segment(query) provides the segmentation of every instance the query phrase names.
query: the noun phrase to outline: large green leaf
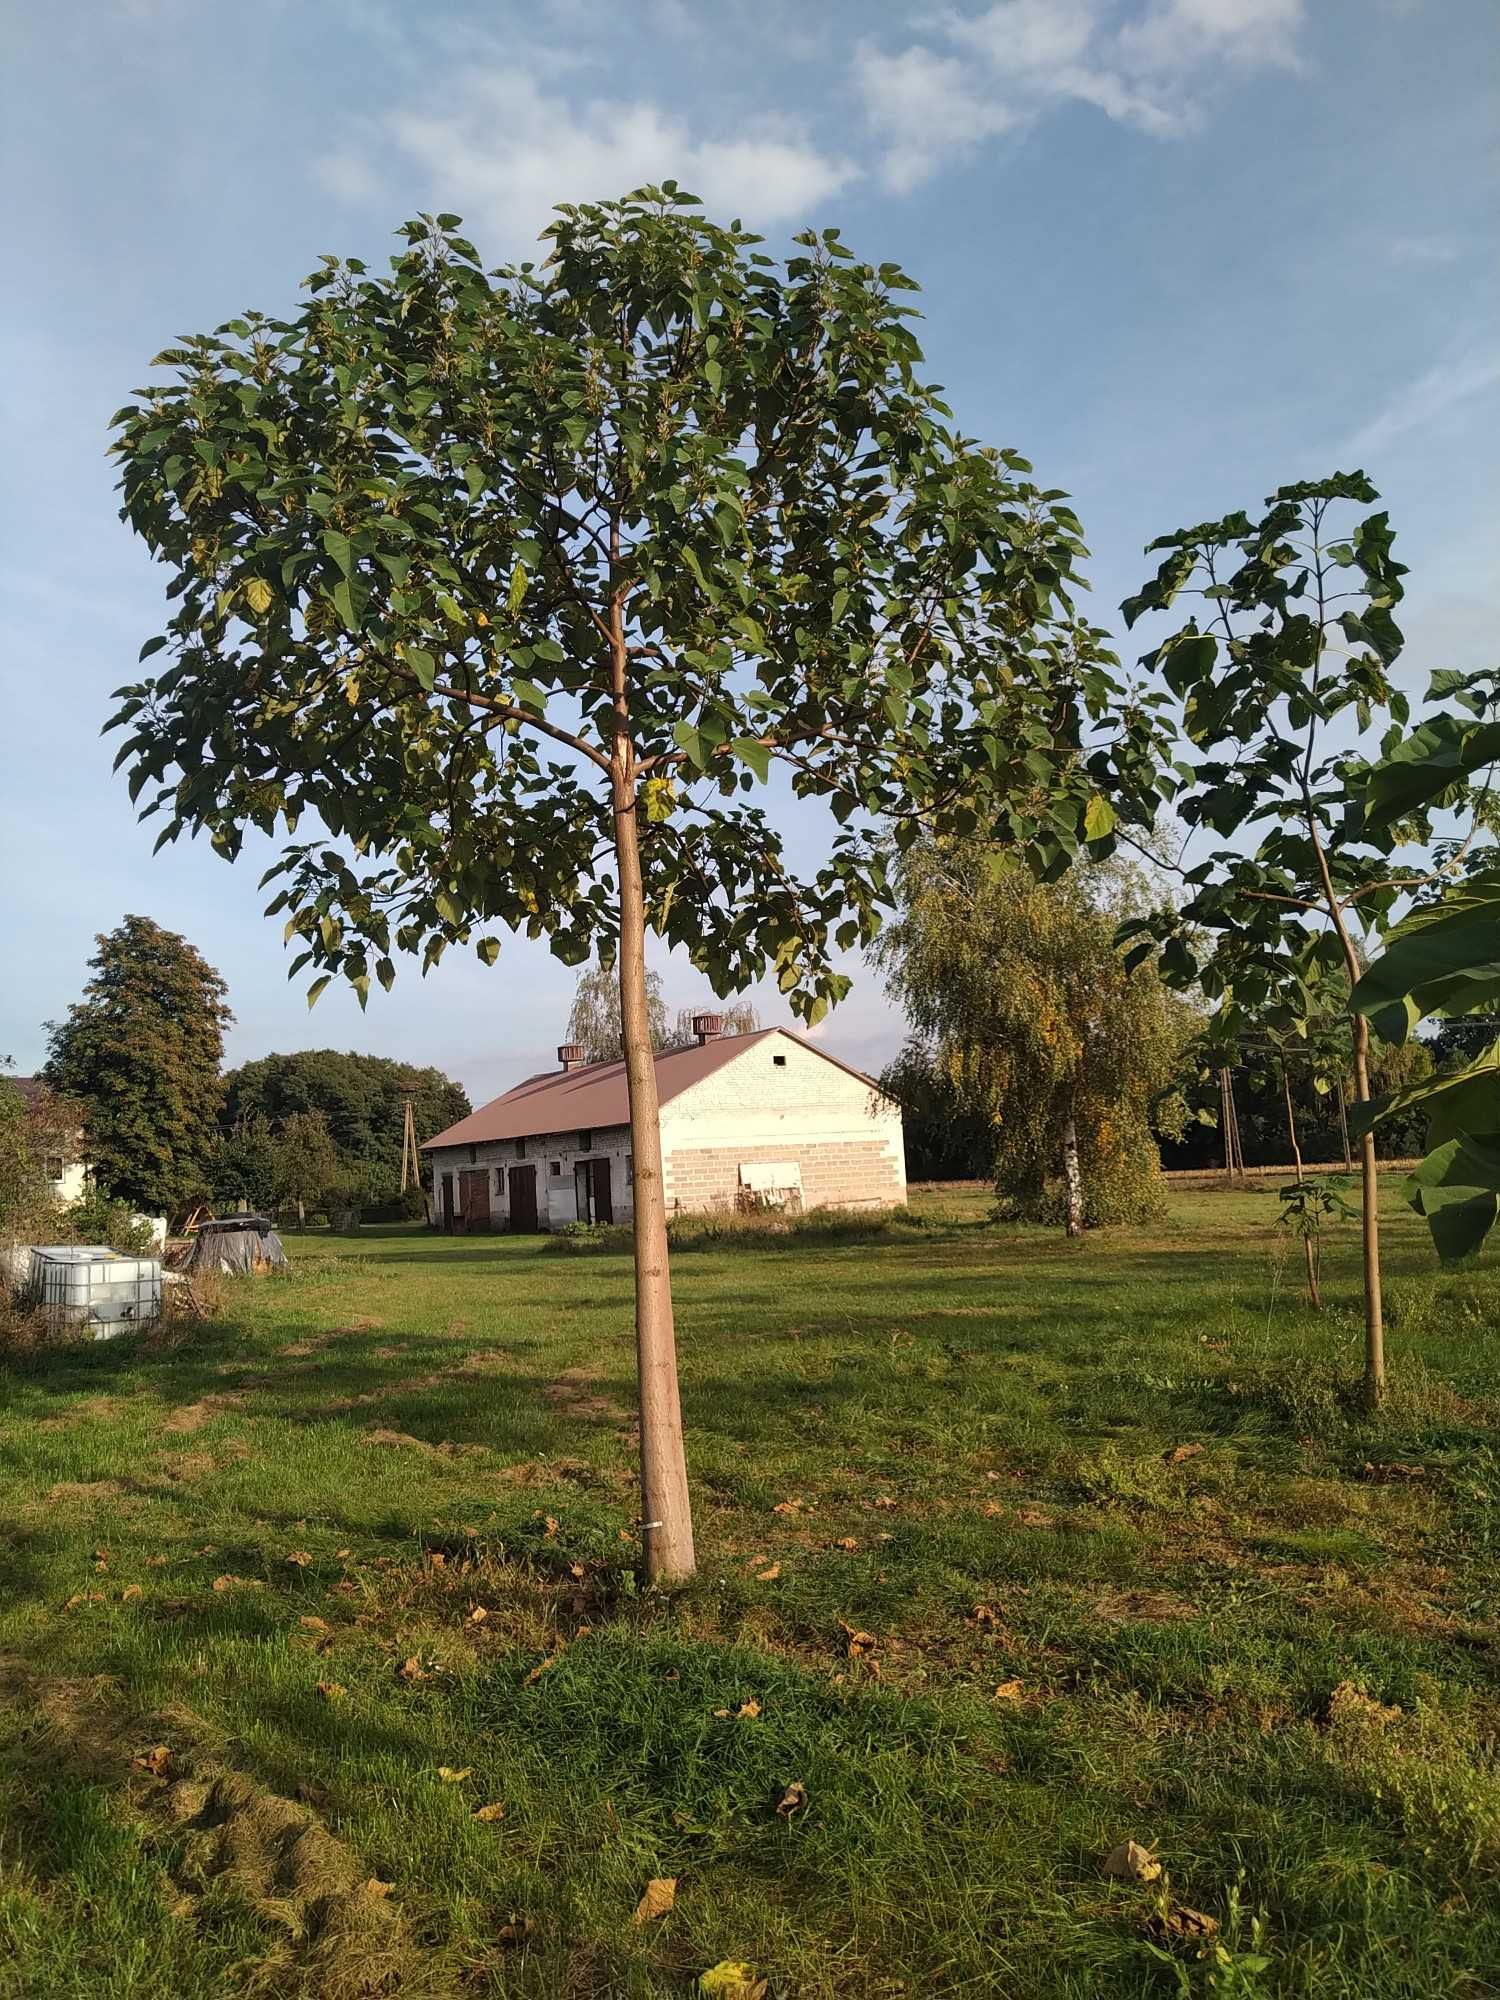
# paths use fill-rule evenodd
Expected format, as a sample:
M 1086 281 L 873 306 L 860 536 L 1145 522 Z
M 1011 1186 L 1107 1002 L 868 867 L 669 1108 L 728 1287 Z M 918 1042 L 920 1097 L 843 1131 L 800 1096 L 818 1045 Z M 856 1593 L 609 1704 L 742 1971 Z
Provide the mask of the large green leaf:
M 1407 1181 L 1405 1191 L 1412 1207 L 1426 1218 L 1440 1257 L 1446 1262 L 1468 1257 L 1479 1249 L 1500 1215 L 1500 1137 L 1485 1140 L 1462 1134 L 1433 1149 Z
M 1418 1020 L 1434 1013 L 1470 1013 L 1500 1000 L 1500 873 L 1476 876 L 1451 888 L 1441 902 L 1415 910 L 1389 933 L 1385 949 L 1352 989 L 1352 1006 L 1369 1019 L 1386 1041 L 1403 1042 Z

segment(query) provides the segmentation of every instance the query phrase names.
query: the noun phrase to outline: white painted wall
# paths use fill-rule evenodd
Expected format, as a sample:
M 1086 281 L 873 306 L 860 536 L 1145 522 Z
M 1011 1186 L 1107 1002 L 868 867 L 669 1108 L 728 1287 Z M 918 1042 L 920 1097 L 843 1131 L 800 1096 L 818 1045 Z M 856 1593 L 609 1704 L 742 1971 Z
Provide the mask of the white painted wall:
M 729 1063 L 663 1106 L 662 1121 L 668 1206 L 700 1206 L 692 1169 L 712 1158 L 720 1181 L 726 1154 L 734 1154 L 732 1184 L 743 1185 L 742 1165 L 797 1163 L 807 1205 L 842 1203 L 857 1206 L 890 1206 L 905 1203 L 906 1187 L 901 1112 L 895 1103 L 810 1046 L 781 1033 L 754 1042 Z M 882 1186 L 878 1192 L 865 1185 L 872 1162 Z M 830 1185 L 830 1174 L 847 1176 L 846 1185 Z M 836 1149 L 851 1148 L 845 1163 Z
M 668 1210 L 733 1206 L 740 1190 L 765 1179 L 768 1168 L 792 1169 L 780 1176 L 799 1189 L 801 1206 L 893 1207 L 907 1199 L 900 1109 L 862 1080 L 790 1036 L 775 1034 L 752 1043 L 730 1062 L 661 1107 L 665 1192 Z M 628 1126 L 592 1131 L 588 1151 L 580 1150 L 578 1132 L 528 1138 L 522 1147 L 511 1140 L 470 1147 L 443 1148 L 428 1155 L 440 1204 L 442 1174 L 452 1173 L 457 1213 L 460 1174 L 480 1166 L 490 1172 L 492 1227 L 509 1227 L 505 1170 L 522 1157 L 537 1168 L 538 1221 L 544 1229 L 576 1220 L 574 1165 L 582 1158 L 609 1158 L 614 1220 L 628 1222 L 633 1214 Z
M 629 1172 L 630 1140 L 627 1126 L 592 1131 L 590 1148 L 580 1149 L 578 1131 L 526 1139 L 523 1150 L 516 1140 L 479 1144 L 472 1160 L 470 1147 L 443 1148 L 430 1153 L 439 1216 L 441 1212 L 441 1177 L 445 1172 L 453 1175 L 455 1212 L 459 1205 L 459 1175 L 483 1167 L 490 1172 L 492 1227 L 509 1228 L 507 1170 L 520 1161 L 536 1166 L 538 1219 L 542 1228 L 555 1227 L 577 1219 L 574 1168 L 579 1159 L 609 1159 L 614 1221 L 629 1221 L 634 1213 Z

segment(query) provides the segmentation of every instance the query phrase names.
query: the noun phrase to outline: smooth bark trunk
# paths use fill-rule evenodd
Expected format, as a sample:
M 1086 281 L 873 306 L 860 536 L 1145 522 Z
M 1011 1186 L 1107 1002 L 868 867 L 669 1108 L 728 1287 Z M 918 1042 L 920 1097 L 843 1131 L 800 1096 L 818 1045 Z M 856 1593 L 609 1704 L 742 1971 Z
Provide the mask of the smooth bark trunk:
M 1076 1122 L 1071 1112 L 1063 1129 L 1062 1149 L 1066 1204 L 1066 1233 L 1071 1238 L 1081 1237 L 1084 1230 L 1084 1205 Z
M 1322 1310 L 1322 1305 L 1318 1277 L 1318 1261 L 1310 1228 L 1310 1218 L 1304 1214 L 1302 1237 L 1309 1299 L 1315 1310 Z M 1283 1063 L 1281 1073 L 1288 1132 L 1297 1183 L 1302 1183 L 1305 1178 L 1303 1162 L 1298 1139 L 1287 1070 Z
M 1366 1346 L 1363 1400 L 1368 1410 L 1378 1408 L 1384 1398 L 1386 1382 L 1383 1333 L 1383 1311 L 1378 1212 L 1378 1167 L 1374 1132 L 1366 1130 L 1360 1140 Z M 1368 1072 L 1369 1026 L 1364 1016 L 1354 1015 L 1355 1102 L 1369 1103 L 1371 1095 Z
M 629 735 L 626 652 L 620 599 L 611 607 L 615 726 L 611 757 L 611 786 L 620 911 L 619 972 L 623 1053 L 627 1080 L 633 1160 L 633 1224 L 644 1571 L 648 1581 L 670 1582 L 690 1577 L 696 1567 L 676 1360 L 656 1073 L 647 1002 L 644 892 L 640 857 L 634 748 Z

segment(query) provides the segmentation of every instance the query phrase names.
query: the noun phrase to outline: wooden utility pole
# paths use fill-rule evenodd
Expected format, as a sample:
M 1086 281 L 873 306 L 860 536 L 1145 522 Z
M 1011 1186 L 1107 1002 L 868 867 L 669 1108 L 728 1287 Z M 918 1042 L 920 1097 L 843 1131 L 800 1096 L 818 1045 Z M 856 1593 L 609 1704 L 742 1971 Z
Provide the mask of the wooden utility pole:
M 422 1182 L 420 1157 L 415 1137 L 414 1116 L 414 1100 L 411 1092 L 403 1095 L 403 1130 L 401 1175 L 400 1188 L 404 1194 L 411 1185 L 420 1187 Z

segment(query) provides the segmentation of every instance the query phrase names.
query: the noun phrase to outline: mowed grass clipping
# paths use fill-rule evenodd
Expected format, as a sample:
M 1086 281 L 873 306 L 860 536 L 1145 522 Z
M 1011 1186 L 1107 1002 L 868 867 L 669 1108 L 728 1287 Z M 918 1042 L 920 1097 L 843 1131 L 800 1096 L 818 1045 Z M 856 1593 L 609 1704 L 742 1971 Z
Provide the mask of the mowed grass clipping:
M 1392 1398 L 1378 1422 L 1352 1407 L 1361 1338 L 1353 1235 L 1331 1244 L 1321 1318 L 1304 1309 L 1270 1195 L 1181 1195 L 1159 1230 L 1063 1238 L 985 1222 L 983 1197 L 930 1196 L 887 1232 L 698 1242 L 674 1269 L 701 1577 L 678 1594 L 638 1593 L 629 1257 L 546 1255 L 540 1239 L 294 1236 L 290 1277 L 239 1282 L 216 1325 L 17 1362 L 4 1375 L 5 1539 L 0 1654 L 0 1995 L 688 1995 L 725 1960 L 778 1996 L 1476 1996 L 1500 1991 L 1498 1266 L 1444 1276 L 1391 1189 L 1388 1248 Z M 1133 1839 L 1163 1870 L 1151 1881 L 1106 1876 L 1104 1857 Z M 670 1912 L 634 1920 L 652 1878 L 676 1879 Z

